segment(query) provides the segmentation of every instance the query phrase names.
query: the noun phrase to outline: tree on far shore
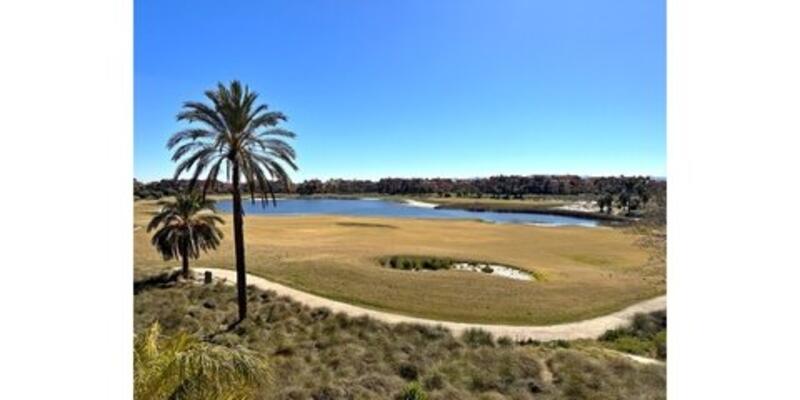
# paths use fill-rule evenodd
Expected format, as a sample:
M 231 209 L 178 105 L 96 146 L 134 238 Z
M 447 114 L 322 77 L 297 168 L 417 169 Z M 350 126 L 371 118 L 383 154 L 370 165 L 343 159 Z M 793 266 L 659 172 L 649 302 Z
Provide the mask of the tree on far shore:
M 192 172 L 189 187 L 194 187 L 201 175 L 206 174 L 202 190 L 203 197 L 217 185 L 220 173 L 231 180 L 231 192 L 233 196 L 233 217 L 239 322 L 247 317 L 246 277 L 242 203 L 240 182 L 244 182 L 253 202 L 258 195 L 265 206 L 270 196 L 275 206 L 275 184 L 280 182 L 287 190 L 290 181 L 286 166 L 296 171 L 295 150 L 282 138 L 294 138 L 296 134 L 276 126 L 287 118 L 283 113 L 269 110 L 266 104 L 256 104 L 258 94 L 236 80 L 226 86 L 219 82 L 216 89 L 204 92 L 210 104 L 192 101 L 183 103 L 183 109 L 177 116 L 177 120 L 197 124 L 192 127 L 176 133 L 168 140 L 167 147 L 174 151 L 172 160 L 178 162 L 174 178 L 178 178 L 183 172 Z
M 201 250 L 206 251 L 217 247 L 223 235 L 221 231 L 217 228 L 216 223 L 224 224 L 223 220 L 215 214 L 214 201 L 203 199 L 199 194 L 191 193 L 178 193 L 175 201 L 161 202 L 162 208 L 152 219 L 147 227 L 147 232 L 156 230 L 151 241 L 166 261 L 178 257 L 182 262 L 182 274 L 184 278 L 189 278 L 189 258 L 198 258 Z

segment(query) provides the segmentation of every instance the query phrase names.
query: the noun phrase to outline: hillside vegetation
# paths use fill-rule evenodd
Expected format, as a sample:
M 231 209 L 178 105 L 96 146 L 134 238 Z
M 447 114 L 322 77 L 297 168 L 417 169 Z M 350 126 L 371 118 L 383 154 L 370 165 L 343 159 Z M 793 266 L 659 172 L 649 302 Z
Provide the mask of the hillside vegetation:
M 216 345 L 234 347 L 241 346 L 263 356 L 270 365 L 271 381 L 256 392 L 254 399 L 393 399 L 412 392 L 418 398 L 441 399 L 665 399 L 665 370 L 664 366 L 639 364 L 609 352 L 596 345 L 566 342 L 518 345 L 505 338 L 493 338 L 482 331 L 470 331 L 462 337 L 453 337 L 447 330 L 402 324 L 393 326 L 365 318 L 352 318 L 322 309 L 311 309 L 275 293 L 249 288 L 250 318 L 229 330 L 228 325 L 236 320 L 236 294 L 233 288 L 220 284 L 171 283 L 140 288 L 134 300 L 136 333 L 146 331 L 155 321 L 159 322 L 165 334 L 173 335 L 182 330 Z

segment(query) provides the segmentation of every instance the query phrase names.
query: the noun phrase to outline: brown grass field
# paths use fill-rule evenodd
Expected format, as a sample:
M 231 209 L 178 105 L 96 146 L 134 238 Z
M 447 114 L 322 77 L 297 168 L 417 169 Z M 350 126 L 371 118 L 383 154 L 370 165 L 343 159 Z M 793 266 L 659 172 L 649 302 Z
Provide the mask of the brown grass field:
M 372 308 L 420 317 L 453 321 L 528 325 L 543 325 L 575 321 L 602 315 L 665 292 L 665 268 L 663 262 L 652 260 L 646 250 L 636 245 L 637 235 L 618 228 L 543 227 L 484 223 L 475 221 L 326 216 L 245 216 L 246 251 L 248 272 L 315 294 Z M 531 270 L 544 279 L 536 282 L 517 281 L 468 272 L 450 271 L 404 271 L 380 267 L 376 260 L 383 256 L 399 254 L 437 256 L 494 262 Z M 134 274 L 141 276 L 179 265 L 177 261 L 164 262 L 151 245 L 145 227 L 156 207 L 154 201 L 137 201 L 134 206 Z M 191 262 L 197 266 L 234 268 L 231 217 L 225 214 L 226 225 L 222 227 L 226 235 L 220 248 Z

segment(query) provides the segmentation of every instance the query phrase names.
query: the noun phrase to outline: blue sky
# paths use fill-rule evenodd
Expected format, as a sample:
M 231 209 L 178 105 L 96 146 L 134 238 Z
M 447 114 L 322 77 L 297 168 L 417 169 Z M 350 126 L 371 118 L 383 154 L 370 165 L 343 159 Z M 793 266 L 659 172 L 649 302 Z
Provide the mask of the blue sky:
M 663 0 L 383 1 L 174 1 L 136 0 L 134 6 L 134 175 L 144 182 L 173 176 L 174 167 L 165 144 L 170 135 L 183 127 L 174 118 L 184 100 L 201 100 L 203 91 L 220 82 L 238 78 L 260 93 L 260 100 L 290 117 L 285 127 L 299 134 L 295 142 L 300 170 L 292 178 L 378 178 L 386 176 L 467 177 L 503 174 L 568 173 L 583 175 L 626 174 L 666 175 L 666 94 L 665 5 Z

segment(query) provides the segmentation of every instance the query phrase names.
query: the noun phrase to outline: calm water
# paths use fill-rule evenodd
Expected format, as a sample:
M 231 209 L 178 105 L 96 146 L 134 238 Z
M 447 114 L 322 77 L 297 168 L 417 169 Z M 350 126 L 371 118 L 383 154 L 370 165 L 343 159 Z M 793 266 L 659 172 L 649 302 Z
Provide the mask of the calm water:
M 273 207 L 271 201 L 267 207 L 262 207 L 260 200 L 253 204 L 248 200 L 243 199 L 245 214 L 256 215 L 298 215 L 321 214 L 386 217 L 413 218 L 472 219 L 477 219 L 497 223 L 508 223 L 564 225 L 597 226 L 597 221 L 558 215 L 514 213 L 480 212 L 446 209 L 438 209 L 414 206 L 401 202 L 370 199 L 345 200 L 341 199 L 278 199 L 277 207 Z M 218 201 L 217 206 L 220 211 L 228 213 L 233 209 L 231 200 Z

